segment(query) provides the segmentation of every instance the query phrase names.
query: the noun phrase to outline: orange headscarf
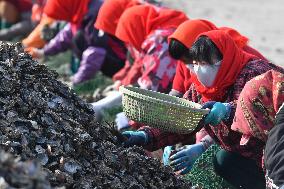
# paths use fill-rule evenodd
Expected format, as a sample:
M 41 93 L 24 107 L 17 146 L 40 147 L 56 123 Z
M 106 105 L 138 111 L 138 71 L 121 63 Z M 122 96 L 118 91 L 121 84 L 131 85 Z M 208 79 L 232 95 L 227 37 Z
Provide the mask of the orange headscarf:
M 196 40 L 197 36 L 198 36 L 202 33 L 207 32 L 213 30 L 222 30 L 233 38 L 238 47 L 242 48 L 246 45 L 248 41 L 247 37 L 243 36 L 237 31 L 231 28 L 227 27 L 223 27 L 219 28 L 212 23 L 207 20 L 197 19 L 193 20 L 188 20 L 181 24 L 171 36 L 169 36 L 169 39 L 175 39 L 179 41 L 184 44 L 189 49 Z
M 138 50 L 141 50 L 141 45 L 148 35 L 158 28 L 164 29 L 171 28 L 175 28 L 183 22 L 188 20 L 187 16 L 182 12 L 175 10 L 163 8 L 159 8 L 154 6 L 148 5 L 138 5 L 140 6 L 135 6 L 128 9 L 123 13 L 119 21 L 116 31 L 116 36 L 123 41 L 132 45 Z
M 138 5 L 140 4 L 138 0 L 105 0 L 103 4 L 100 9 L 96 20 L 95 27 L 98 29 L 100 29 L 112 35 L 115 35 L 116 28 L 119 20 L 122 14 L 126 9 L 136 5 Z
M 195 82 L 196 89 L 202 96 L 203 101 L 211 101 L 209 100 L 218 101 L 223 101 L 227 90 L 232 84 L 234 84 L 238 76 L 243 68 L 249 61 L 253 59 L 257 59 L 257 57 L 253 55 L 247 53 L 238 47 L 230 35 L 225 32 L 221 30 L 213 30 L 208 32 L 203 33 L 199 36 L 206 36 L 211 39 L 223 55 L 222 63 L 214 81 L 213 86 L 209 87 L 202 86 L 198 80 L 196 75 L 192 74 L 192 80 L 194 84 Z
M 48 0 L 44 9 L 44 12 L 47 16 L 57 20 L 64 20 L 70 22 L 74 24 L 80 24 L 88 10 L 88 5 L 90 1 L 91 0 Z

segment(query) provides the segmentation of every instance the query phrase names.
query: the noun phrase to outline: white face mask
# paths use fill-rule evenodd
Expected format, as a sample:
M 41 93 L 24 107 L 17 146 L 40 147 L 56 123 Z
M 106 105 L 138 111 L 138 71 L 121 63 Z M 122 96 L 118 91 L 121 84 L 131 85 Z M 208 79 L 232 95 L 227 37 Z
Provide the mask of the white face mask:
M 205 64 L 206 65 L 192 64 L 188 64 L 187 67 L 192 73 L 196 74 L 199 81 L 206 87 L 211 87 L 213 84 L 215 80 L 217 74 L 219 70 L 221 64 L 221 60 L 213 65 Z

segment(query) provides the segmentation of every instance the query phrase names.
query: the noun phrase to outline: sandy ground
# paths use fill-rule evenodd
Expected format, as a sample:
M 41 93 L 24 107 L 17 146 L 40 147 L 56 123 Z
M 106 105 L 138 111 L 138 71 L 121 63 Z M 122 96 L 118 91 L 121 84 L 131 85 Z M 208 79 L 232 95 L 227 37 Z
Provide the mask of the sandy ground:
M 234 28 L 250 39 L 250 45 L 258 50 L 266 57 L 273 62 L 284 67 L 284 21 L 282 20 L 284 17 L 284 0 L 206 0 L 162 0 L 162 3 L 167 6 L 181 10 L 187 13 L 190 18 L 202 18 L 210 20 L 218 26 L 226 26 Z

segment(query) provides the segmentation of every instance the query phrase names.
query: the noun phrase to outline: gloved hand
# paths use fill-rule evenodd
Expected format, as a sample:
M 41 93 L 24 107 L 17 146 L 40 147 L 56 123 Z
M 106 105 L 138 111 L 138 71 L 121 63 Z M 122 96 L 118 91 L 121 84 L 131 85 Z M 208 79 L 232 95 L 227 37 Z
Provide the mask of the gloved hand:
M 135 145 L 139 146 L 143 146 L 143 145 L 147 144 L 148 140 L 148 137 L 146 132 L 142 131 L 125 131 L 121 134 L 124 136 L 128 138 L 128 140 L 124 142 L 124 146 L 126 147 L 130 147 Z
M 115 122 L 118 130 L 120 130 L 126 128 L 130 126 L 129 124 L 129 120 L 126 116 L 124 112 L 119 112 L 121 113 L 116 114 Z
M 170 164 L 170 160 L 169 159 L 171 155 L 171 154 L 173 151 L 173 146 L 167 146 L 164 148 L 163 155 L 163 163 L 165 166 Z
M 188 173 L 191 169 L 194 163 L 198 158 L 205 150 L 205 148 L 202 143 L 196 143 L 198 144 L 188 145 L 187 145 L 175 154 L 170 157 L 170 161 L 171 161 L 170 165 L 174 167 L 174 171 L 181 171 L 180 175 L 181 174 L 185 174 Z
M 202 109 L 212 109 L 213 105 L 217 102 L 215 101 L 209 101 L 207 102 L 202 105 Z
M 220 124 L 221 121 L 226 119 L 229 118 L 230 114 L 231 108 L 230 104 L 226 103 L 217 102 L 213 101 L 208 101 L 210 102 L 206 102 L 202 107 L 204 109 L 208 108 L 211 109 L 211 110 L 207 116 L 205 118 L 205 124 L 209 124 L 214 126 Z

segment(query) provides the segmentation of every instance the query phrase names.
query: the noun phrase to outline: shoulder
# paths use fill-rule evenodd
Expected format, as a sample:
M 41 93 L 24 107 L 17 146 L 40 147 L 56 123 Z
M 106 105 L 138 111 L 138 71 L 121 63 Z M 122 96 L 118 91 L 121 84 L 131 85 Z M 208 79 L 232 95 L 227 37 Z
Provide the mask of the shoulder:
M 253 60 L 249 62 L 244 66 L 236 80 L 233 89 L 239 93 L 241 91 L 245 84 L 253 78 L 266 72 L 272 69 L 272 68 L 269 62 L 265 61 L 266 60 L 256 59 L 258 60 Z
M 276 65 L 265 60 L 259 59 L 256 60 L 253 60 L 247 63 L 244 67 L 240 73 L 240 74 L 238 78 L 254 77 L 261 74 L 273 69 L 274 70 L 281 71 L 281 69 L 284 70 Z

